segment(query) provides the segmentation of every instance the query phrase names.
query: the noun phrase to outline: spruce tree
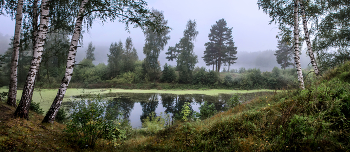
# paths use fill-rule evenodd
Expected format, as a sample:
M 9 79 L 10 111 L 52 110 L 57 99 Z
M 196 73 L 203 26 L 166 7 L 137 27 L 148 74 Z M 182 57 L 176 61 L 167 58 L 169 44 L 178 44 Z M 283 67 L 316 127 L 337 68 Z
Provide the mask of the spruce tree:
M 88 46 L 88 49 L 86 51 L 86 59 L 88 59 L 94 61 L 95 59 L 94 53 L 95 49 L 95 45 L 94 47 L 91 41 Z

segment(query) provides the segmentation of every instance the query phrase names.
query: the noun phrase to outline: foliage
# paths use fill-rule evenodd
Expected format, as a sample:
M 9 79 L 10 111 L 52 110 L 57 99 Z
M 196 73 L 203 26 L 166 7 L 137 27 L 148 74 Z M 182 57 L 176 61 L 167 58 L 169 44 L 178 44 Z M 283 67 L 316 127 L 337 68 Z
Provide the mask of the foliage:
M 143 49 L 143 52 L 146 56 L 143 67 L 144 75 L 148 75 L 150 78 L 150 80 L 155 80 L 159 79 L 160 67 L 160 65 L 158 59 L 160 51 L 164 49 L 164 47 L 167 43 L 167 41 L 171 38 L 168 35 L 170 31 L 169 29 L 165 30 L 161 32 L 156 32 L 151 28 L 147 28 L 144 32 L 145 37 L 146 37 L 145 41 L 145 45 Z M 152 10 L 152 14 L 153 13 L 163 20 L 161 22 L 163 26 L 167 26 L 167 20 L 164 19 L 164 17 L 163 13 L 157 10 Z
M 123 68 L 123 64 L 122 60 L 124 52 L 123 45 L 123 44 L 120 40 L 117 44 L 116 42 L 111 44 L 109 50 L 110 52 L 111 53 L 107 55 L 108 57 L 108 77 L 112 79 L 121 73 Z
M 166 58 L 170 61 L 171 60 L 172 62 L 175 58 L 177 61 L 177 67 L 176 67 L 179 72 L 179 80 L 178 78 L 179 83 L 189 83 L 193 80 L 192 72 L 195 67 L 195 64 L 198 62 L 197 57 L 198 56 L 193 53 L 194 46 L 193 42 L 198 34 L 198 31 L 196 31 L 196 22 L 194 21 L 189 20 L 187 23 L 186 28 L 184 32 L 184 36 L 185 37 L 181 38 L 180 42 L 175 45 L 175 47 L 169 47 L 168 52 L 166 52 L 167 56 Z
M 204 56 L 203 58 L 206 63 L 207 66 L 212 65 L 213 65 L 213 72 L 214 70 L 214 64 L 216 68 L 216 72 L 219 72 L 222 64 L 224 63 L 228 63 L 229 65 L 234 64 L 237 59 L 236 55 L 237 53 L 237 47 L 234 46 L 234 44 L 232 36 L 232 28 L 228 28 L 227 25 L 226 21 L 223 19 L 221 19 L 215 22 L 217 23 L 213 25 L 208 36 L 210 42 L 205 43 L 206 49 L 204 52 Z
M 165 125 L 169 125 L 170 123 L 170 116 L 169 114 L 163 115 L 163 113 L 159 113 L 161 114 L 158 116 L 153 112 L 152 112 L 144 119 L 143 120 L 142 126 L 146 133 L 149 134 L 155 134 L 159 132 L 160 130 L 164 129 Z
M 305 151 L 346 151 L 350 148 L 349 139 L 350 135 L 348 130 L 350 123 L 350 84 L 344 79 L 340 79 L 341 75 L 348 75 L 350 64 L 348 61 L 346 64 L 328 72 L 323 76 L 315 81 L 304 90 L 290 90 L 275 94 L 276 95 L 258 97 L 246 104 L 236 105 L 234 109 L 214 115 L 209 119 L 197 122 L 187 122 L 167 129 L 153 136 L 151 136 L 135 145 L 135 142 L 125 143 L 125 148 L 132 150 L 140 149 L 144 150 L 185 151 Z
M 181 113 L 180 113 L 182 117 L 182 121 L 189 121 L 190 119 L 191 112 L 190 103 L 189 102 L 185 102 L 182 108 Z
M 292 59 L 294 51 L 293 50 L 292 46 L 291 46 L 286 43 L 282 41 L 278 41 L 278 47 L 277 45 L 278 50 L 276 50 L 274 55 L 276 56 L 276 60 L 278 64 L 280 64 L 282 69 L 284 69 L 289 66 L 292 65 L 294 65 Z
M 240 103 L 240 99 L 241 97 L 237 94 L 233 95 L 229 100 L 227 104 L 228 106 L 228 107 L 232 108 L 239 105 Z
M 95 48 L 92 43 L 91 41 L 88 46 L 88 49 L 86 51 L 86 59 L 94 61 L 95 59 L 94 53 L 95 49 Z
M 0 101 L 4 101 L 7 100 L 8 94 L 8 92 L 1 92 L 0 95 Z
M 58 111 L 56 117 L 55 116 L 55 121 L 59 122 L 60 123 L 64 123 L 67 119 L 68 116 L 67 113 L 66 113 L 64 108 L 62 106 Z
M 30 110 L 39 114 L 43 114 L 44 112 L 40 106 L 40 103 L 37 103 L 32 101 L 31 103 L 30 101 L 30 105 L 29 110 Z
M 207 101 L 203 101 L 205 102 L 199 107 L 200 112 L 199 115 L 200 119 L 204 120 L 205 119 L 210 117 L 217 113 L 214 103 L 209 104 Z
M 160 81 L 163 82 L 171 83 L 176 81 L 176 77 L 175 70 L 171 65 L 169 65 L 166 63 L 163 68 L 163 71 L 161 76 Z
M 69 117 L 69 121 L 67 122 L 67 126 L 65 130 L 71 136 L 70 140 L 78 144 L 80 148 L 94 148 L 94 147 L 98 138 L 103 138 L 109 139 L 114 141 L 120 139 L 124 137 L 125 131 L 120 130 L 118 127 L 118 122 L 115 120 L 109 120 L 105 118 L 107 117 L 104 111 L 107 106 L 107 102 L 101 100 L 101 97 L 97 97 L 96 99 L 88 99 L 74 102 L 74 107 L 73 107 Z

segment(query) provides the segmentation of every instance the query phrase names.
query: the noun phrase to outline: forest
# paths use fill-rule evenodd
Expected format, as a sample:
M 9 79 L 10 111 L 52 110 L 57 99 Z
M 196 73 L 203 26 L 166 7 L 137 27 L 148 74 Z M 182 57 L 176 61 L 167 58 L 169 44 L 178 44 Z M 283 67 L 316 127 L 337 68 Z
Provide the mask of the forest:
M 295 0 L 285 1 L 257 0 L 257 8 L 269 17 L 270 21 L 265 24 L 275 24 L 278 29 L 276 49 L 249 53 L 240 50 L 235 41 L 240 37 L 233 37 L 236 29 L 230 26 L 227 18 L 218 18 L 208 26 L 206 43 L 200 53 L 196 49 L 199 30 L 198 19 L 189 19 L 182 28 L 182 37 L 174 44 L 170 44 L 173 27 L 169 27 L 170 18 L 168 19 L 165 12 L 156 8 L 148 8 L 148 0 L 40 0 L 0 0 L 0 15 L 9 17 L 15 21 L 14 36 L 0 35 L 0 108 L 3 112 L 0 117 L 0 151 L 181 151 L 350 151 L 350 145 L 350 72 L 349 50 L 350 42 L 350 2 L 346 0 Z M 96 49 L 94 40 L 89 42 L 86 48 L 81 48 L 84 32 L 93 29 L 96 22 L 121 22 L 125 28 L 120 30 L 130 32 L 131 28 L 141 29 L 144 37 L 142 51 L 136 49 L 137 41 L 130 36 L 125 37 L 109 45 L 105 62 L 97 63 L 95 58 L 103 53 Z M 77 50 L 84 51 L 84 56 L 78 56 Z M 305 49 L 307 59 L 302 58 Z M 206 66 L 199 66 L 200 60 Z M 165 51 L 165 56 L 159 55 Z

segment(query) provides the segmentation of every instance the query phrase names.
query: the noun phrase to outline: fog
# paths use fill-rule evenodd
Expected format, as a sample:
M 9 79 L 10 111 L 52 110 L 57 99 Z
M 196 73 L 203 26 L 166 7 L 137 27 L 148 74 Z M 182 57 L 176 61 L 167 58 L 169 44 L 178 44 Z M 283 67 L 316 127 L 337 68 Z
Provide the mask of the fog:
M 199 33 L 196 39 L 194 51 L 198 57 L 198 62 L 196 66 L 201 67 L 206 65 L 202 58 L 205 50 L 204 44 L 209 41 L 208 36 L 212 25 L 221 18 L 225 19 L 228 27 L 232 27 L 233 40 L 237 49 L 237 55 L 238 59 L 234 65 L 231 65 L 231 69 L 237 69 L 241 67 L 250 68 L 259 68 L 263 71 L 270 71 L 275 66 L 279 67 L 273 54 L 277 47 L 277 41 L 276 36 L 279 32 L 276 24 L 269 24 L 270 18 L 263 11 L 258 9 L 256 0 L 247 0 L 243 1 L 235 0 L 220 0 L 216 1 L 202 0 L 179 0 L 175 1 L 161 0 L 148 0 L 148 7 L 163 11 L 166 20 L 168 20 L 168 25 L 171 29 L 170 35 L 171 39 L 168 42 L 168 44 L 159 56 L 159 60 L 162 66 L 166 63 L 176 65 L 176 61 L 170 62 L 165 59 L 165 53 L 169 46 L 175 46 L 179 41 L 183 34 L 187 21 L 191 19 L 195 19 L 197 23 L 197 30 Z M 81 61 L 85 56 L 85 52 L 90 41 L 96 47 L 94 64 L 103 63 L 107 64 L 107 56 L 110 44 L 121 40 L 124 44 L 126 38 L 130 36 L 141 60 L 146 56 L 143 53 L 144 40 L 145 38 L 140 28 L 130 28 L 130 31 L 125 31 L 124 23 L 112 22 L 103 23 L 97 19 L 89 30 L 84 29 L 84 32 L 81 47 L 78 48 L 77 58 L 77 62 Z M 13 36 L 15 23 L 8 17 L 4 16 L 0 16 L 0 20 L 2 24 L 0 24 L 0 52 L 1 54 L 8 49 L 9 38 Z M 309 61 L 303 48 L 301 60 L 302 67 L 305 68 Z M 206 68 L 211 69 L 211 65 Z

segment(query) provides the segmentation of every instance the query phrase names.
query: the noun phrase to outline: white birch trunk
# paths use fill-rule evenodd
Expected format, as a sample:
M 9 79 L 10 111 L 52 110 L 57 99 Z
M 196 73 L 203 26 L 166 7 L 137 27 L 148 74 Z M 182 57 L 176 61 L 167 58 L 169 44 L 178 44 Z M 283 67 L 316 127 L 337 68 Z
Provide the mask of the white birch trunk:
M 311 44 L 309 36 L 309 32 L 308 30 L 306 16 L 305 12 L 305 8 L 303 4 L 304 3 L 303 0 L 301 0 L 300 6 L 301 6 L 302 17 L 303 21 L 303 26 L 305 35 L 305 39 L 307 44 L 308 51 L 312 66 L 313 66 L 315 74 L 318 75 L 319 73 L 318 67 L 313 53 Z
M 73 73 L 73 69 L 74 67 L 76 54 L 78 41 L 80 36 L 82 27 L 83 15 L 85 10 L 85 6 L 88 1 L 89 0 L 83 0 L 80 7 L 78 16 L 76 22 L 74 32 L 72 37 L 68 56 L 66 70 L 64 78 L 62 80 L 61 85 L 55 98 L 51 106 L 42 122 L 45 123 L 53 123 L 60 107 L 65 94 L 70 81 Z
M 294 53 L 295 57 L 294 55 L 295 63 L 296 67 L 298 76 L 298 80 L 300 84 L 300 88 L 303 89 L 304 89 L 304 85 L 302 71 L 300 62 L 299 51 L 299 27 L 298 14 L 298 10 L 299 0 L 294 0 L 294 41 L 295 39 L 294 50 L 295 50 Z
M 21 100 L 15 112 L 15 116 L 24 118 L 28 119 L 28 112 L 34 89 L 35 80 L 37 72 L 39 69 L 40 63 L 42 59 L 43 48 L 45 43 L 47 33 L 48 29 L 49 11 L 49 1 L 47 0 L 42 0 L 41 8 L 40 23 L 38 32 L 37 41 L 34 47 L 34 51 L 33 56 L 31 63 L 30 69 L 28 73 L 25 85 L 23 89 Z
M 22 16 L 23 0 L 18 0 L 17 8 L 16 13 L 16 17 L 15 30 L 13 44 L 13 50 L 11 62 L 11 72 L 9 88 L 9 92 L 8 97 L 7 104 L 11 106 L 16 107 L 16 103 L 17 87 L 17 75 L 19 52 L 20 35 L 21 31 L 22 20 Z

